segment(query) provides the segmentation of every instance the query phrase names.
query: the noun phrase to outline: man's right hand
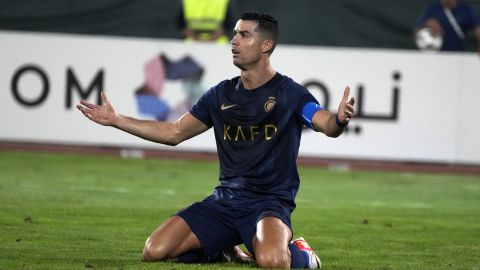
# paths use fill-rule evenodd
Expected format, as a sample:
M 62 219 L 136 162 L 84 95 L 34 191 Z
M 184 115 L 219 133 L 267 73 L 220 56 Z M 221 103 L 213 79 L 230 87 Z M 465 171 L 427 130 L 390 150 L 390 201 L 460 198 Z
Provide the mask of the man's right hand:
M 429 18 L 425 23 L 424 27 L 427 27 L 431 29 L 432 33 L 436 36 L 443 36 L 444 34 L 443 28 L 438 20 L 434 18 Z
M 101 95 L 103 105 L 92 104 L 82 100 L 76 107 L 88 118 L 94 122 L 106 126 L 111 126 L 131 134 L 150 141 L 168 145 L 176 145 L 187 139 L 206 131 L 209 127 L 188 112 L 183 115 L 176 121 L 172 122 L 149 120 L 143 120 L 117 114 L 115 110 L 105 94 L 102 91 Z
M 109 100 L 104 92 L 102 90 L 101 97 L 104 105 L 98 105 L 87 102 L 83 100 L 80 101 L 81 104 L 78 104 L 77 107 L 86 117 L 95 122 L 102 125 L 107 126 L 114 126 L 118 118 L 118 116 Z

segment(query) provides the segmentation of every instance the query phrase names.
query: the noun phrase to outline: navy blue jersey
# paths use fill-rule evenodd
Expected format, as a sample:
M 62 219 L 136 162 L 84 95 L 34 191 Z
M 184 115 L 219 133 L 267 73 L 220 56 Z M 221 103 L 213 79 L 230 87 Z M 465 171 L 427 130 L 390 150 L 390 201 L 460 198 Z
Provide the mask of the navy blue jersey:
M 253 90 L 248 90 L 244 88 L 239 77 L 223 81 L 206 92 L 193 107 L 190 112 L 195 117 L 209 127 L 213 127 L 215 136 L 220 164 L 220 185 L 216 188 L 215 197 L 220 200 L 228 200 L 239 203 L 253 202 L 257 200 L 273 198 L 281 200 L 288 204 L 293 210 L 295 206 L 294 201 L 299 185 L 299 179 L 296 163 L 303 125 L 301 114 L 304 105 L 309 102 L 318 103 L 308 90 L 287 77 L 277 73 L 269 82 Z
M 458 35 L 449 20 L 440 1 L 436 1 L 427 7 L 421 14 L 417 20 L 416 27 L 421 27 L 429 18 L 433 18 L 437 19 L 444 30 L 442 50 L 445 51 L 465 51 L 465 40 Z M 473 7 L 468 4 L 461 2 L 459 2 L 451 11 L 462 31 L 466 34 L 468 30 L 473 29 L 478 26 L 480 26 L 480 20 Z

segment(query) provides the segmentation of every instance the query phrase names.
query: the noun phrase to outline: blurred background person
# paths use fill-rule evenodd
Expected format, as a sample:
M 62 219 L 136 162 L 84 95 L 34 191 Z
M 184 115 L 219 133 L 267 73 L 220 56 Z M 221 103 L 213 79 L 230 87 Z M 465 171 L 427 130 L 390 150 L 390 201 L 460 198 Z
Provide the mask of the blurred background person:
M 477 13 L 472 6 L 461 1 L 453 0 L 440 0 L 431 4 L 424 9 L 417 20 L 414 30 L 414 35 L 418 47 L 423 49 L 418 40 L 430 35 L 433 41 L 438 40 L 440 41 L 430 49 L 437 49 L 443 51 L 466 51 L 466 40 L 468 32 L 473 30 L 477 43 L 477 49 L 480 53 L 480 20 Z
M 182 0 L 180 9 L 177 16 L 177 23 L 179 28 L 181 29 L 186 41 L 190 42 L 195 41 L 214 41 L 220 44 L 228 44 L 229 40 L 226 29 L 233 29 L 233 24 L 232 3 L 228 0 Z

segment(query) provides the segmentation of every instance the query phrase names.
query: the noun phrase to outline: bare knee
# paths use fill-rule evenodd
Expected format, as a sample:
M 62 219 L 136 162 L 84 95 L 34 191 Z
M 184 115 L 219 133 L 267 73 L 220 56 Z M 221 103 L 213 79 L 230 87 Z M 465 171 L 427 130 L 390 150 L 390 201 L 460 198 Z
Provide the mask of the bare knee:
M 257 230 L 253 240 L 253 248 L 255 253 L 258 266 L 262 268 L 290 268 L 291 263 L 290 252 L 288 248 L 288 243 L 291 236 L 291 230 L 283 221 L 275 217 L 266 217 L 257 222 Z
M 167 258 L 169 251 L 166 246 L 161 244 L 162 243 L 154 243 L 151 238 L 148 238 L 146 242 L 144 247 L 143 254 L 144 261 L 152 262 L 153 261 L 159 261 L 167 259 Z
M 287 253 L 289 252 L 276 251 L 273 251 L 269 252 L 263 252 L 255 256 L 258 266 L 262 268 L 290 268 L 291 263 L 291 259 L 289 254 Z
M 200 248 L 200 243 L 198 239 L 191 231 L 187 223 L 181 218 L 177 216 L 173 216 L 158 227 L 150 236 L 147 240 L 143 252 L 144 261 L 159 261 L 171 258 L 175 258 L 187 251 Z

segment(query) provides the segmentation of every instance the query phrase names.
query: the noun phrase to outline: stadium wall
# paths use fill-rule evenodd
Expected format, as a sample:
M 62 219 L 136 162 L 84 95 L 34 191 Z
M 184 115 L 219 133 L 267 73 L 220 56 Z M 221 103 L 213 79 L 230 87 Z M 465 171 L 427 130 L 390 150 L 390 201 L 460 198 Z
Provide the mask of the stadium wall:
M 285 0 L 232 0 L 234 18 L 238 18 L 240 13 L 250 10 L 267 12 L 275 16 L 280 21 L 280 43 L 284 44 L 382 48 L 415 49 L 411 36 L 415 21 L 424 7 L 437 0 L 370 0 L 366 1 L 350 0 L 299 0 L 295 1 Z M 176 21 L 180 0 L 161 1 L 157 0 L 141 0 L 137 1 L 107 0 L 86 1 L 76 0 L 56 0 L 40 1 L 34 0 L 12 1 L 0 0 L 0 30 L 13 30 L 72 33 L 82 34 L 181 39 L 181 32 L 176 25 Z M 477 44 L 472 33 L 468 33 L 468 46 L 470 51 L 475 50 Z M 480 0 L 466 0 L 473 6 L 480 12 Z
M 139 101 L 138 90 L 149 83 L 160 90 L 153 100 L 167 109 L 164 119 L 175 119 L 188 109 L 188 93 L 194 90 L 203 92 L 223 79 L 238 76 L 238 71 L 231 63 L 229 47 L 207 44 L 186 44 L 177 40 L 101 37 L 76 35 L 25 33 L 2 31 L 0 35 L 0 99 L 2 103 L 0 110 L 0 140 L 14 142 L 133 147 L 187 151 L 216 151 L 211 130 L 174 148 L 151 143 L 113 129 L 96 125 L 87 120 L 73 107 L 82 98 L 97 103 L 100 89 L 104 89 L 119 112 L 136 117 L 153 119 L 159 116 L 146 113 Z M 280 45 L 272 56 L 273 65 L 279 72 L 289 76 L 309 89 L 325 107 L 335 112 L 345 86 L 349 85 L 357 101 L 357 116 L 350 124 L 347 133 L 339 139 L 331 139 L 307 130 L 303 134 L 300 155 L 307 157 L 374 159 L 401 161 L 480 164 L 480 126 L 474 125 L 476 102 L 480 97 L 480 79 L 477 75 L 480 65 L 477 55 L 472 53 L 440 54 L 401 50 L 376 50 Z M 189 78 L 166 79 L 162 82 L 156 81 L 155 72 L 162 73 L 157 64 L 160 55 L 169 58 L 173 64 L 188 56 L 203 72 L 201 82 L 193 85 Z

